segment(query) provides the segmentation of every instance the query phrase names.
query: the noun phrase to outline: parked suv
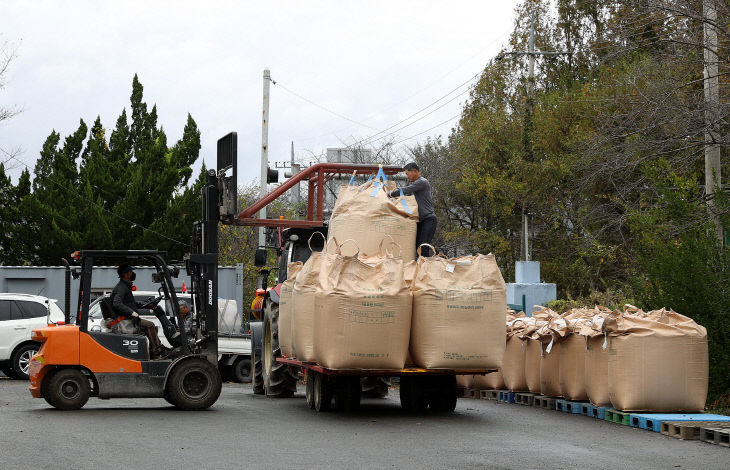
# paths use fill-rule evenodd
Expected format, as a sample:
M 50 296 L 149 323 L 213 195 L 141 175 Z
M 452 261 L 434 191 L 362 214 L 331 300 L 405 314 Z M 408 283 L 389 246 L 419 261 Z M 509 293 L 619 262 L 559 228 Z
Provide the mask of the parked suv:
M 30 360 L 40 348 L 40 343 L 31 340 L 31 333 L 33 329 L 46 326 L 50 323 L 63 323 L 64 315 L 62 311 L 56 304 L 55 300 L 40 296 L 24 294 L 8 293 L 0 293 L 0 370 L 6 375 L 20 379 L 28 379 L 28 372 Z

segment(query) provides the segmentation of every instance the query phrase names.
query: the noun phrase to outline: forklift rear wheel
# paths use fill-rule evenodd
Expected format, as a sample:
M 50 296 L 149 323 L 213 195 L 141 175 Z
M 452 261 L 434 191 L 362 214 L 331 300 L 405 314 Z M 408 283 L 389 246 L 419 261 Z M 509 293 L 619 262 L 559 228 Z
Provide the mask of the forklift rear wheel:
M 262 370 L 263 368 L 260 353 L 257 354 L 252 348 L 252 358 L 253 368 L 252 385 L 253 393 L 259 395 L 265 394 L 264 393 L 263 374 Z
M 307 406 L 311 409 L 315 409 L 314 396 L 314 384 L 315 378 L 313 373 L 309 372 L 306 376 L 306 381 L 305 394 Z
M 268 397 L 285 398 L 292 397 L 296 391 L 296 387 L 298 378 L 288 365 L 276 361 L 276 358 L 281 357 L 281 352 L 278 339 L 278 326 L 279 310 L 278 305 L 268 302 L 264 309 L 264 329 L 262 349 L 263 363 L 263 379 L 265 392 Z
M 314 408 L 319 412 L 329 411 L 331 409 L 332 399 L 332 395 L 328 377 L 317 372 L 314 376 Z
M 171 403 L 180 409 L 191 410 L 200 410 L 208 408 L 215 403 L 221 393 L 222 383 L 219 371 L 215 366 L 205 359 L 194 358 L 185 361 L 176 366 L 169 376 L 165 394 Z
M 44 398 L 50 405 L 58 409 L 65 410 L 76 410 L 82 408 L 88 400 L 90 393 L 89 379 L 80 370 L 76 369 L 67 368 L 56 371 L 48 378 L 44 388 Z
M 243 357 L 238 357 L 231 367 L 231 374 L 235 382 L 242 383 L 251 383 L 251 362 L 249 358 Z

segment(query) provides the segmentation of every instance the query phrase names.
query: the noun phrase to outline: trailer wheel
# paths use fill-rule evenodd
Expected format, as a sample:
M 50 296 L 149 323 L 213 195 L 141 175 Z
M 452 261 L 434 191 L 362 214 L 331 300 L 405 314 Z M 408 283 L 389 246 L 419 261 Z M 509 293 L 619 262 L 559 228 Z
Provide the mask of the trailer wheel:
M 428 402 L 422 381 L 418 380 L 418 378 L 406 376 L 401 376 L 400 381 L 400 391 L 399 389 L 401 407 L 406 411 L 417 412 L 422 412 L 427 408 Z
M 169 401 L 178 408 L 186 410 L 199 410 L 206 409 L 216 402 L 221 393 L 222 383 L 219 371 L 215 366 L 205 359 L 195 358 L 184 361 L 176 366 L 169 376 L 166 387 L 165 394 Z
M 328 377 L 322 374 L 318 373 L 314 375 L 314 404 L 316 411 L 321 412 L 329 411 L 331 409 L 332 399 L 332 395 Z
M 362 395 L 363 397 L 372 398 L 385 398 L 388 394 L 391 383 L 390 377 L 370 376 L 366 376 L 361 379 Z
M 260 395 L 264 394 L 263 372 L 262 371 L 263 368 L 261 359 L 260 354 L 256 354 L 252 348 L 253 377 L 252 375 L 252 389 L 254 394 Z
M 76 369 L 67 368 L 56 371 L 48 378 L 44 387 L 44 399 L 52 406 L 61 410 L 76 410 L 82 408 L 86 403 L 90 395 L 90 390 L 89 379 L 80 370 Z
M 249 358 L 245 357 L 238 357 L 235 361 L 231 367 L 231 374 L 234 381 L 240 383 L 250 383 L 252 379 L 251 376 L 251 362 Z
M 279 310 L 278 306 L 269 301 L 264 309 L 264 331 L 262 348 L 263 364 L 263 379 L 265 392 L 268 397 L 285 398 L 292 397 L 296 391 L 297 379 L 297 375 L 292 371 L 288 365 L 276 362 L 276 358 L 281 357 L 281 352 L 278 339 L 278 326 Z
M 305 395 L 307 406 L 311 409 L 315 409 L 314 395 L 315 379 L 313 372 L 309 372 L 306 376 L 306 380 Z
M 339 411 L 353 411 L 358 409 L 360 405 L 361 391 L 360 377 L 355 376 L 351 377 L 340 377 L 338 381 L 337 380 L 338 385 L 336 393 L 334 394 L 335 408 Z
M 453 412 L 455 409 L 457 401 L 456 384 L 456 380 L 455 376 L 440 376 L 433 378 L 434 380 L 433 388 L 429 398 L 430 409 L 437 412 Z

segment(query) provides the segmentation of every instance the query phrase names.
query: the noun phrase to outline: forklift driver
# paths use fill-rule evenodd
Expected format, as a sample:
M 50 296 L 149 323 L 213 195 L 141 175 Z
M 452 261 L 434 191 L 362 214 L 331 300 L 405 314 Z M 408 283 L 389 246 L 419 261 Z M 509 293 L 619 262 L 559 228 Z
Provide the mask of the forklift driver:
M 137 307 L 132 292 L 132 284 L 136 277 L 132 267 L 127 264 L 121 264 L 117 270 L 120 280 L 114 288 L 111 294 L 112 305 L 118 318 L 129 318 L 135 321 L 144 331 L 150 343 L 150 355 L 152 359 L 159 358 L 166 349 L 162 345 L 158 337 L 155 325 L 153 322 L 140 318 L 137 311 Z

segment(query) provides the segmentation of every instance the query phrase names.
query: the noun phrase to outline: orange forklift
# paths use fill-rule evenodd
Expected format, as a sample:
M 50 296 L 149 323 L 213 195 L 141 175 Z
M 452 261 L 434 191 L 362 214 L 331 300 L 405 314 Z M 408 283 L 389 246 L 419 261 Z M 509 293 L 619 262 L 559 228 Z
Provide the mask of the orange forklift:
M 54 325 L 34 330 L 31 339 L 41 342 L 41 348 L 30 362 L 30 391 L 35 398 L 43 398 L 55 408 L 66 410 L 80 409 L 93 396 L 103 399 L 116 398 L 164 398 L 179 409 L 194 410 L 205 409 L 214 404 L 220 395 L 222 382 L 218 367 L 218 301 L 217 251 L 218 189 L 215 172 L 211 171 L 203 191 L 203 220 L 194 224 L 191 251 L 185 258 L 186 270 L 191 279 L 192 311 L 195 320 L 192 332 L 186 332 L 172 280 L 179 275 L 179 268 L 167 265 L 164 252 L 148 250 L 87 250 L 73 253 L 77 265 L 71 271 L 73 276 L 80 279 L 76 320 L 74 324 Z M 180 329 L 180 345 L 163 358 L 151 359 L 147 337 L 138 329 L 133 334 L 93 331 L 89 328 L 89 312 L 91 299 L 93 267 L 99 265 L 117 265 L 122 263 L 155 265 L 156 269 L 151 281 L 159 284 L 159 296 L 139 305 L 138 309 L 153 309 L 161 300 L 168 300 Z M 111 305 L 101 301 L 102 311 L 106 319 L 115 317 Z

